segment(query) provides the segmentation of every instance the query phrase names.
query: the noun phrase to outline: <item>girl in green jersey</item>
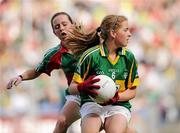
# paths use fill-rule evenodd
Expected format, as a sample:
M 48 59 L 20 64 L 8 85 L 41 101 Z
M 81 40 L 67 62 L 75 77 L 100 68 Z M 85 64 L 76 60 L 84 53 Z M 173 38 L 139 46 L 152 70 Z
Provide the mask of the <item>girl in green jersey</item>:
M 128 124 L 130 120 L 131 116 L 130 110 L 131 106 L 129 100 L 133 99 L 136 95 L 136 88 L 139 84 L 139 79 L 137 71 L 137 64 L 133 53 L 125 48 L 126 47 L 131 36 L 129 29 L 128 22 L 127 18 L 123 16 L 113 15 L 107 15 L 103 20 L 100 26 L 97 30 L 92 32 L 88 34 L 80 34 L 77 30 L 73 30 L 67 40 L 68 42 L 72 42 L 67 44 L 74 44 L 68 46 L 69 48 L 73 47 L 73 49 L 77 47 L 82 43 L 81 47 L 92 46 L 96 44 L 97 46 L 91 48 L 84 52 L 79 61 L 77 65 L 77 69 L 75 71 L 72 82 L 69 88 L 69 92 L 72 94 L 80 94 L 81 98 L 81 107 L 80 111 L 82 119 L 81 127 L 83 133 L 97 133 L 103 127 L 106 133 L 124 133 L 129 131 Z M 89 96 L 95 97 L 99 94 L 96 90 L 99 86 L 92 84 L 100 79 L 96 79 L 91 75 L 98 75 L 100 74 L 105 74 L 113 79 L 117 86 L 117 91 L 115 97 L 111 99 L 102 105 L 100 105 L 92 101 L 92 100 Z

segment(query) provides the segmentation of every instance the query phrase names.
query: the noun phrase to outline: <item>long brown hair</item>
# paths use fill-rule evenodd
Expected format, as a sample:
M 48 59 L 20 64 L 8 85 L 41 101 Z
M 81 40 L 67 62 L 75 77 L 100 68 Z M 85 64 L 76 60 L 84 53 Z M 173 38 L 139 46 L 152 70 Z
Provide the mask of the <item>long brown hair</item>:
M 127 20 L 127 18 L 123 16 L 113 15 L 107 15 L 103 20 L 100 26 L 95 30 L 89 33 L 82 30 L 76 29 L 78 28 L 72 28 L 74 29 L 70 32 L 68 34 L 67 38 L 65 42 L 65 46 L 69 49 L 71 49 L 75 54 L 84 52 L 87 49 L 94 46 L 98 45 L 101 41 L 101 40 L 106 41 L 108 38 L 109 32 L 112 30 L 116 30 L 120 28 L 121 28 L 121 23 L 126 20 Z

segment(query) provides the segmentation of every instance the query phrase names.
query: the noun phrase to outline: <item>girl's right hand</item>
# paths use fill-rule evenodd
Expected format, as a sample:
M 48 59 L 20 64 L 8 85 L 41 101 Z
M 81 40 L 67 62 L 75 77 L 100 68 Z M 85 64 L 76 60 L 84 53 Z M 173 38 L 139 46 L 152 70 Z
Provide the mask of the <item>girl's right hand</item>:
M 97 82 L 101 80 L 98 78 L 94 79 L 95 75 L 94 75 L 92 76 L 91 76 L 86 80 L 83 82 L 77 85 L 79 86 L 77 87 L 79 92 L 82 92 L 93 97 L 95 97 L 99 94 L 97 93 L 99 92 L 95 91 L 101 87 L 99 85 L 95 85 L 93 84 Z
M 18 77 L 13 78 L 9 81 L 7 85 L 7 89 L 11 89 L 13 86 L 14 84 L 16 86 L 22 82 L 22 77 L 20 76 L 16 76 Z

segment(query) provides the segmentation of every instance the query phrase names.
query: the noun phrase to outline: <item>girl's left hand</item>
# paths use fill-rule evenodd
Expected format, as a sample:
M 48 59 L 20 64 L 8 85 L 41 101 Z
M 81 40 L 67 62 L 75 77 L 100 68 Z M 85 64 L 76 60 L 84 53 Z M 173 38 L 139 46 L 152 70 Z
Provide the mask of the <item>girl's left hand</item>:
M 113 98 L 106 102 L 100 105 L 104 106 L 109 105 L 116 103 L 119 99 L 119 96 L 117 91 L 115 95 Z

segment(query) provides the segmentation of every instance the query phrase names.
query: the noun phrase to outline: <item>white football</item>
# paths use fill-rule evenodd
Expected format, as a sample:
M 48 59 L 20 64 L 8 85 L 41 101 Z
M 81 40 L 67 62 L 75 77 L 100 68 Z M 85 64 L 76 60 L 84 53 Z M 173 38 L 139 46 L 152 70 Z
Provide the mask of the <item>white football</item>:
M 91 97 L 93 101 L 94 101 L 101 104 L 106 102 L 115 96 L 116 90 L 116 85 L 114 81 L 109 77 L 105 75 L 98 75 L 94 78 L 99 78 L 100 80 L 100 81 L 93 84 L 101 86 L 100 87 L 100 89 L 97 89 L 98 94 L 99 92 L 98 96 L 95 97 L 97 98 L 93 98 Z

